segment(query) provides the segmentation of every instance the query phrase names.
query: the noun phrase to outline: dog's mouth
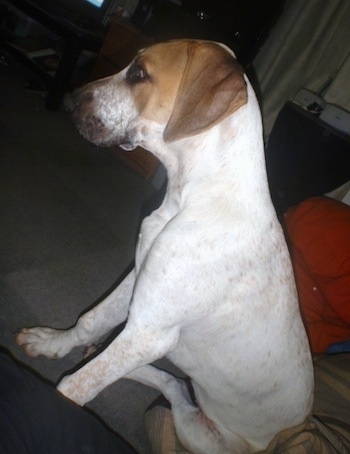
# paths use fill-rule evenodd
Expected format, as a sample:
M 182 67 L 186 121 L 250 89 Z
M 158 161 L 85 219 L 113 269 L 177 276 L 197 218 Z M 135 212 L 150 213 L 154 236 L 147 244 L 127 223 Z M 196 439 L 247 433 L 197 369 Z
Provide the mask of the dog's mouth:
M 108 146 L 107 142 L 107 138 L 105 133 L 105 129 L 103 124 L 98 118 L 94 116 L 90 116 L 81 121 L 78 115 L 74 112 L 73 116 L 73 120 L 77 129 L 82 136 L 87 140 L 96 145 L 101 146 Z
M 89 115 L 82 119 L 78 112 L 73 112 L 73 120 L 78 131 L 85 139 L 94 144 L 101 147 L 119 146 L 119 147 L 128 152 L 134 150 L 136 146 L 128 134 L 120 135 L 111 129 L 105 126 L 102 120 L 97 116 L 93 115 Z

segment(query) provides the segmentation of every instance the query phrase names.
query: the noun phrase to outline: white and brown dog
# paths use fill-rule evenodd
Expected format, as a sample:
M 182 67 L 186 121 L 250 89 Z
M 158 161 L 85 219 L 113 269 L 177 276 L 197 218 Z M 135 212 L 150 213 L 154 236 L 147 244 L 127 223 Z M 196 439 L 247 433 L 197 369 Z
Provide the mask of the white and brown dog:
M 222 44 L 204 41 L 178 40 L 154 45 L 141 51 L 127 68 L 115 75 L 90 84 L 73 94 L 70 104 L 79 131 L 89 140 L 100 145 L 117 144 L 128 151 L 139 145 L 152 152 L 167 167 L 168 188 L 162 205 L 143 221 L 136 253 L 136 266 L 116 290 L 95 308 L 83 315 L 74 327 L 65 331 L 39 327 L 21 330 L 16 340 L 32 356 L 42 354 L 50 358 L 63 357 L 76 346 L 94 343 L 104 334 L 127 319 L 126 327 L 105 350 L 72 375 L 66 377 L 58 384 L 58 390 L 82 406 L 108 385 L 122 377 L 131 378 L 159 389 L 171 403 L 177 433 L 184 446 L 193 453 L 247 453 L 265 449 L 270 440 L 281 430 L 299 424 L 310 414 L 313 400 L 313 377 L 311 357 L 299 309 L 291 265 L 283 234 L 271 203 L 266 176 L 260 112 L 253 89 L 231 51 Z M 183 382 L 148 364 L 165 355 L 191 378 L 197 405 L 193 403 Z

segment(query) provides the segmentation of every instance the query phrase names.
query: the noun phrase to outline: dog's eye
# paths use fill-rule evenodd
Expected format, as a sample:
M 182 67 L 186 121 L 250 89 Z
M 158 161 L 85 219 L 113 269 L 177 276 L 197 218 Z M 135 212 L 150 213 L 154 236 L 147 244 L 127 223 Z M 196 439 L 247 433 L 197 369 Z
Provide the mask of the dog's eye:
M 129 82 L 134 84 L 137 83 L 144 81 L 148 79 L 148 75 L 144 67 L 137 62 L 134 62 L 130 67 L 128 71 L 127 70 L 126 78 Z

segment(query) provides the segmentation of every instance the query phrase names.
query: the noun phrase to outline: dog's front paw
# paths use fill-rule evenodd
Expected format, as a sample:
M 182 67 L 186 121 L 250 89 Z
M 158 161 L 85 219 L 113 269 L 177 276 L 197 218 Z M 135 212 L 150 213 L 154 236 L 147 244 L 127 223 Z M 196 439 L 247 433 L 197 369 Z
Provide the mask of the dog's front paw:
M 70 350 L 64 341 L 64 335 L 65 331 L 53 329 L 48 327 L 36 327 L 32 328 L 21 328 L 16 334 L 15 339 L 18 345 L 22 346 L 27 354 L 32 357 L 35 357 L 39 355 L 43 355 L 51 359 L 61 358 L 67 354 Z

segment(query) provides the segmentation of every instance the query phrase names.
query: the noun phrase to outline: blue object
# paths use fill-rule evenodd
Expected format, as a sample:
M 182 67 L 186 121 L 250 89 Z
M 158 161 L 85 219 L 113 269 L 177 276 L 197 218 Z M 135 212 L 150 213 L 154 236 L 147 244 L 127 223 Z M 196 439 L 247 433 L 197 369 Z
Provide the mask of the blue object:
M 327 352 L 329 354 L 341 353 L 346 352 L 350 352 L 350 340 L 346 340 L 346 341 L 337 342 L 332 344 L 328 347 Z

